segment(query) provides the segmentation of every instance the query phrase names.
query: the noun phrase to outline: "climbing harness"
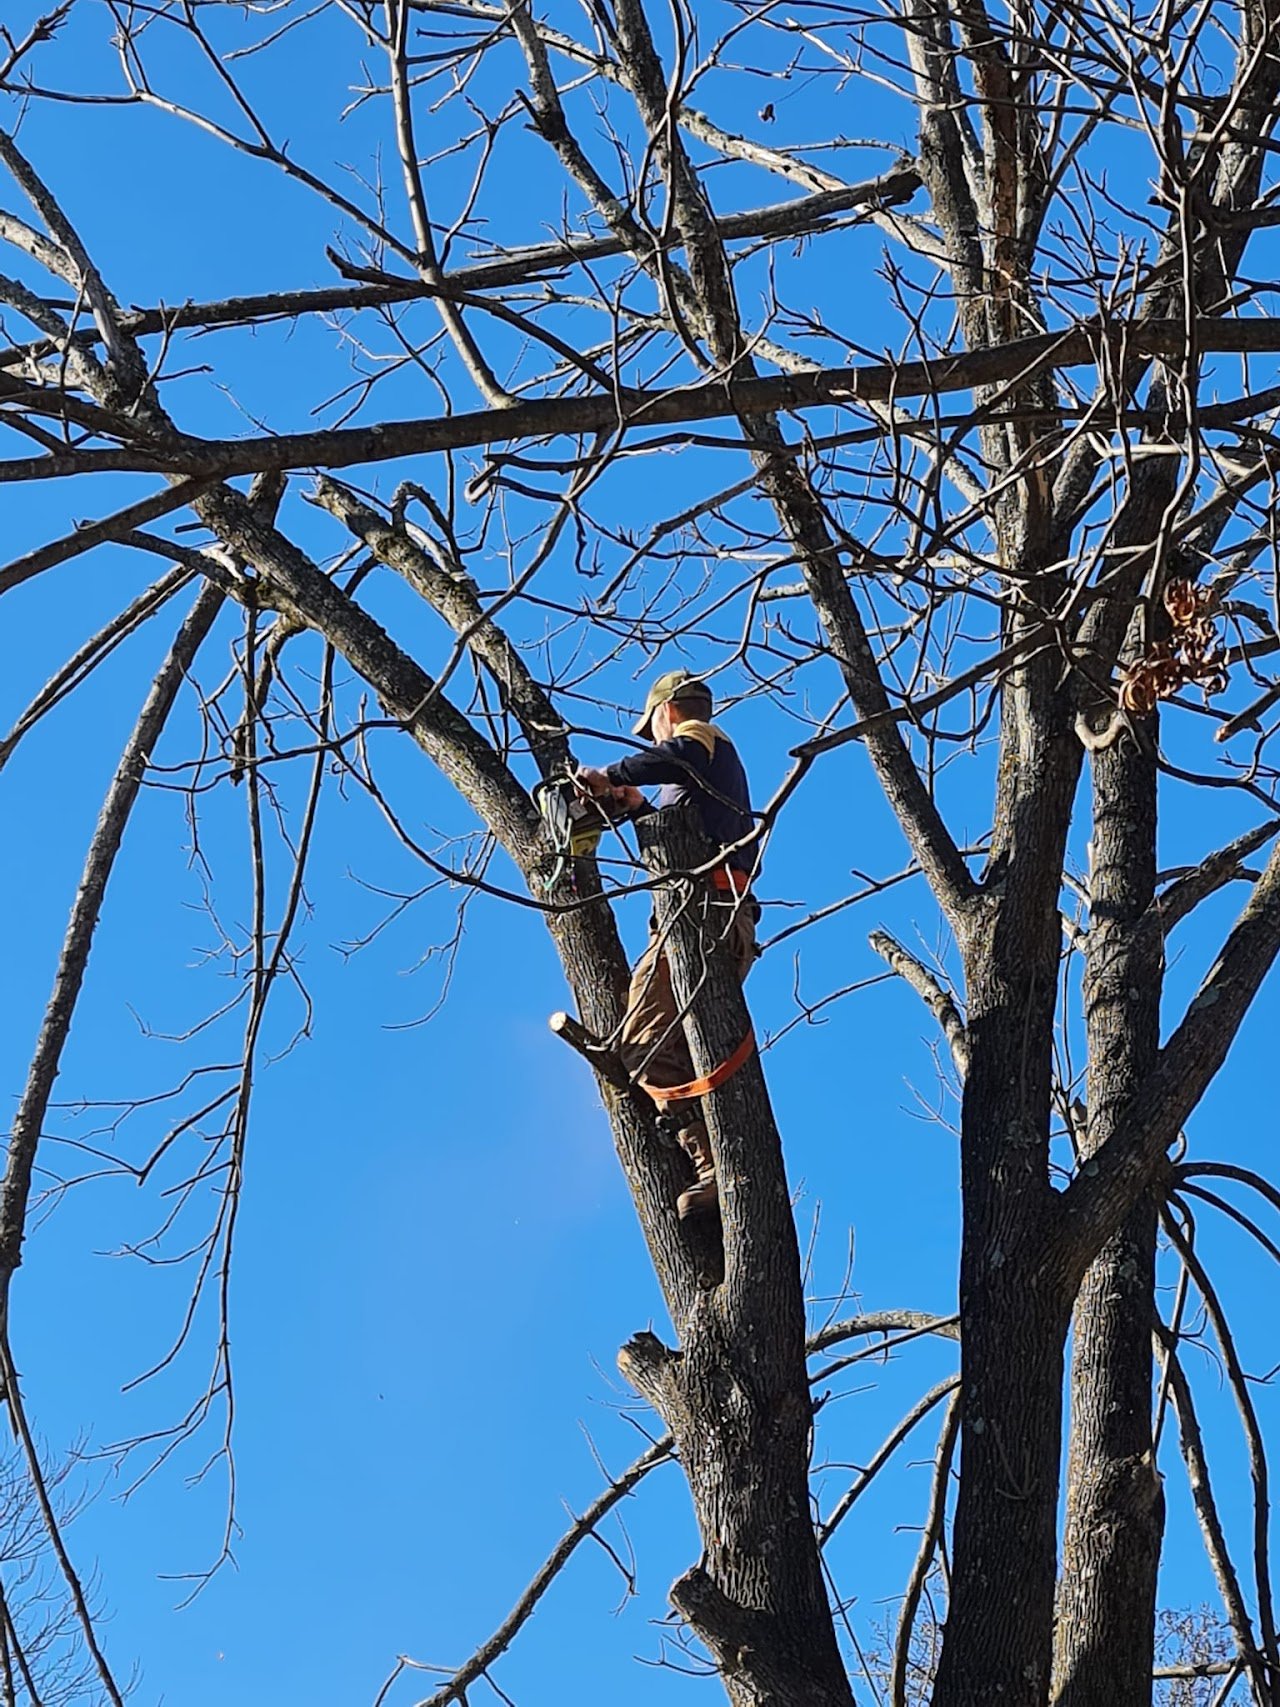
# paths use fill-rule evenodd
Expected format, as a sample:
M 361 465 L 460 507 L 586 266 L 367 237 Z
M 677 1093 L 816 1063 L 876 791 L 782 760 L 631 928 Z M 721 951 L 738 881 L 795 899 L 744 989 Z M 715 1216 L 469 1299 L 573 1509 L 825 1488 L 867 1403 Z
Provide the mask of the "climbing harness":
M 756 1048 L 755 1032 L 750 1028 L 743 1040 L 729 1057 L 706 1075 L 682 1085 L 671 1087 L 660 1087 L 645 1080 L 644 1088 L 649 1096 L 661 1107 L 671 1102 L 695 1099 L 719 1089 L 744 1065 Z
M 671 1103 L 699 1098 L 722 1087 L 745 1063 L 756 1049 L 754 1030 L 749 1026 L 746 1035 L 731 1054 L 704 1076 L 674 1087 L 662 1087 L 645 1080 L 643 1087 L 662 1112 Z M 750 880 L 746 873 L 725 863 L 712 869 L 708 876 L 713 895 L 736 896 L 735 906 L 750 905 L 759 918 L 759 907 L 747 893 Z M 729 902 L 716 900 L 713 905 L 723 907 Z
M 551 873 L 543 882 L 544 891 L 551 892 L 572 869 L 572 860 L 594 854 L 609 821 L 599 805 L 583 794 L 571 776 L 542 780 L 533 788 L 533 799 L 546 827 L 556 854 L 556 861 Z

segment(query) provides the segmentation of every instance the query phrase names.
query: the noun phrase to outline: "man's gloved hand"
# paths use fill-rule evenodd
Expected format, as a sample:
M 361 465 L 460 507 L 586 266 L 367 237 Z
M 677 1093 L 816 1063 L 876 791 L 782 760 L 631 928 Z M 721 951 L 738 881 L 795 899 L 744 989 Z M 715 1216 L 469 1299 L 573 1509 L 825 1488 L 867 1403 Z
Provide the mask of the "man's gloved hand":
M 603 770 L 587 767 L 580 767 L 575 778 L 575 782 L 580 791 L 591 798 L 605 800 L 616 806 L 628 811 L 641 809 L 646 803 L 640 789 L 630 785 L 614 786 Z

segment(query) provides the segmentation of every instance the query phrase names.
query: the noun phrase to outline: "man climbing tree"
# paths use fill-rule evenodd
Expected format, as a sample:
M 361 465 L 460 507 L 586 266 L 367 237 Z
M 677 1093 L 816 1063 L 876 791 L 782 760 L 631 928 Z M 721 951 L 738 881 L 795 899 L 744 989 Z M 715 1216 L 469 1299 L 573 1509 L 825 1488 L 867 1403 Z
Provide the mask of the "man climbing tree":
M 4 1034 L 30 1039 L 0 1192 L 0 1387 L 38 1479 L 24 1402 L 46 1403 L 30 1346 L 48 1333 L 45 1198 L 79 1189 L 59 1161 L 146 1188 L 156 1222 L 85 1237 L 137 1251 L 163 1286 L 192 1258 L 178 1345 L 208 1344 L 213 1372 L 175 1422 L 146 1415 L 136 1448 L 158 1462 L 224 1418 L 227 1508 L 220 1563 L 239 1531 L 233 1440 L 253 1410 L 232 1387 L 237 1226 L 298 1221 L 296 1179 L 271 1202 L 257 1091 L 270 1066 L 351 992 L 307 989 L 351 889 L 348 856 L 403 862 L 372 943 L 441 905 L 448 968 L 502 909 L 501 966 L 551 945 L 584 1036 L 623 1041 L 630 1069 L 590 1051 L 650 1289 L 619 1357 L 653 1439 L 574 1525 L 509 1617 L 438 1685 L 436 1707 L 489 1683 L 551 1578 L 650 1469 L 672 1457 L 694 1519 L 663 1633 L 743 1707 L 848 1707 L 867 1661 L 868 1606 L 899 1604 L 884 1698 L 896 1707 L 1150 1707 L 1162 1559 L 1186 1557 L 1189 1504 L 1230 1635 L 1219 1698 L 1275 1707 L 1280 1645 L 1269 1549 L 1267 1344 L 1237 1348 L 1211 1226 L 1275 1258 L 1272 1120 L 1201 1115 L 1280 951 L 1279 585 L 1280 0 L 1129 4 L 912 0 L 885 9 L 729 0 L 527 0 L 206 0 L 7 0 L 0 32 L 1 474 L 13 531 L 1 577 L 14 721 L 0 748 L 14 823 L 40 823 L 40 852 L 87 844 L 83 879 L 34 908 L 47 860 L 28 857 L 8 892 L 36 921 L 71 912 L 56 966 L 12 932 L 15 1000 L 48 989 Z M 116 859 L 160 858 L 161 791 L 178 791 L 223 985 L 196 1024 L 180 1000 L 181 1070 L 68 1152 L 61 1110 L 117 1093 L 67 1049 L 82 987 L 97 1019 L 119 997 L 101 958 L 122 913 Z M 790 767 L 756 820 L 705 691 L 651 699 L 646 750 L 584 780 L 632 810 L 645 781 L 688 799 L 637 824 L 657 924 L 637 988 L 616 927 L 617 875 L 552 834 L 538 803 L 661 653 L 733 686 Z M 941 1030 L 930 1180 L 950 1201 L 936 1221 L 886 1108 L 851 1156 L 878 1037 L 896 1088 L 918 1033 L 855 1002 L 874 973 L 909 983 Z M 886 1244 L 828 1292 L 803 1258 L 771 1089 L 788 1121 L 788 1158 L 844 1223 L 931 1248 L 930 1309 L 906 1309 Z M 771 877 L 795 904 L 752 987 L 771 1045 L 694 1106 L 693 1091 L 743 1046 L 747 1015 L 723 939 L 746 959 L 753 909 L 745 886 L 767 829 Z M 957 1358 L 910 1392 L 883 1436 L 861 1403 L 828 1404 L 829 1375 L 868 1356 Z M 112 726 L 93 698 L 135 729 L 96 765 L 109 780 L 98 821 L 48 828 Z M 1235 1468 L 1216 1401 L 1198 1417 L 1202 1345 L 1231 1388 L 1243 1441 Z M 671 1090 L 686 1133 L 707 1126 L 696 1182 L 654 1115 Z M 928 1500 L 879 1496 L 905 1456 L 933 1460 Z M 58 718 L 74 726 L 66 788 L 47 787 Z M 418 1698 L 406 1660 L 382 1692 L 389 1707 Z M 854 1283 L 894 1306 L 842 1316 Z M 917 1529 L 915 1557 L 888 1564 L 886 1538 Z M 898 1450 L 937 1411 L 936 1451 Z
M 655 680 L 633 733 L 653 738 L 650 745 L 601 770 L 583 766 L 577 776 L 586 792 L 634 815 L 649 808 L 639 785 L 659 784 L 658 806 L 694 805 L 708 839 L 726 855 L 709 874 L 700 899 L 706 910 L 708 949 L 722 945 L 744 981 L 756 956 L 756 925 L 760 910 L 749 888 L 760 861 L 747 779 L 738 751 L 722 731 L 710 723 L 712 696 L 704 681 L 678 669 Z M 645 1088 L 694 1166 L 695 1183 L 680 1193 L 676 1203 L 681 1218 L 718 1209 L 714 1162 L 699 1098 L 727 1078 L 751 1044 L 750 1038 L 710 1076 L 696 1080 L 662 933 L 654 915 L 650 921 L 649 940 L 632 973 L 618 1050 L 629 1074 Z

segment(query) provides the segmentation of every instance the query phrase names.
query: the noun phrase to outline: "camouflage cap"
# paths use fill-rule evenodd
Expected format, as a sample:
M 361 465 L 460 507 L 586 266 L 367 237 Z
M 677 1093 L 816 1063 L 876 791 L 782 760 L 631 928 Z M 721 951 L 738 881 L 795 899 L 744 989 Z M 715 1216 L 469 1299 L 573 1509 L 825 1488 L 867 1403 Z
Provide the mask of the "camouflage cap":
M 643 714 L 634 726 L 633 733 L 639 736 L 647 735 L 653 714 L 661 704 L 695 699 L 709 710 L 713 699 L 710 690 L 702 679 L 685 670 L 675 670 L 664 674 L 655 680 L 648 691 Z

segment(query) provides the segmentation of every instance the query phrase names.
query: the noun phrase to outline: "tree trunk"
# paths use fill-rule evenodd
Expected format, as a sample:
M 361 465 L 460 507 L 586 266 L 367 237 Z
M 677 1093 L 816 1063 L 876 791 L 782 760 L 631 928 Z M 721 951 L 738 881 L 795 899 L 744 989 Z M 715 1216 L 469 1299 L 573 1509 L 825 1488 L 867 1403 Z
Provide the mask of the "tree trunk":
M 1091 1707 L 1102 1700 L 1115 1707 L 1150 1707 L 1157 1570 L 1163 1529 L 1163 1494 L 1153 1460 L 1151 1430 L 1151 1327 L 1155 1264 L 1156 1207 L 1151 1199 L 1143 1201 L 1089 1269 L 1076 1309 L 1071 1388 L 1071 1426 L 1067 1518 L 1057 1622 L 1053 1698 L 1057 1707 Z
M 937 1707 L 1043 1707 L 1050 1681 L 1061 1443 L 1063 1352 L 1072 1296 L 1045 1257 L 1057 1231 L 1056 1202 L 1048 1177 L 1051 1050 L 1058 951 L 1056 893 L 1049 898 L 1035 870 L 1012 858 L 995 867 L 985 919 L 975 926 L 966 951 L 969 1059 L 962 1113 L 963 1226 L 960 1283 L 962 1404 L 962 1468 L 954 1522 L 952 1590 L 934 1700 Z M 1066 772 L 1043 769 L 1040 807 L 1049 826 L 1058 791 L 1070 785 Z M 1034 825 L 1010 823 L 1007 847 L 1028 846 Z
M 934 1700 L 936 1707 L 1040 1707 L 1048 1693 L 1056 1564 L 1056 1527 L 1062 1417 L 1063 1349 L 1070 1304 L 1056 1278 L 1047 1279 L 1041 1257 L 1053 1224 L 1038 1135 L 1028 1131 L 1028 1109 L 1020 1093 L 1025 1014 L 1013 1008 L 976 1013 L 971 993 L 969 1029 L 970 1063 L 962 1118 L 965 1209 L 960 1281 L 962 1409 L 962 1469 L 954 1521 L 952 1591 Z
M 678 1326 L 679 1349 L 672 1351 L 649 1333 L 638 1334 L 622 1351 L 619 1364 L 636 1389 L 654 1405 L 672 1431 L 687 1479 L 704 1546 L 702 1561 L 673 1585 L 672 1602 L 715 1658 L 731 1701 L 749 1707 L 852 1707 L 853 1698 L 837 1645 L 809 1503 L 812 1408 L 806 1371 L 801 1266 L 780 1144 L 758 1055 L 753 1054 L 723 1087 L 703 1098 L 721 1198 L 724 1258 L 722 1279 L 699 1287 Z M 667 941 L 673 984 L 697 1074 L 704 1075 L 733 1053 L 750 1024 L 737 975 L 717 938 L 724 922 L 705 879 L 678 877 L 655 892 L 655 914 Z M 641 847 L 651 872 L 683 873 L 708 862 L 710 850 L 686 811 L 675 808 L 641 821 Z M 696 1223 L 679 1226 L 672 1203 L 666 1211 L 671 1225 L 689 1237 Z
M 1088 1707 L 1102 1700 L 1117 1707 L 1151 1707 L 1156 1584 L 1163 1527 L 1163 1496 L 1153 1460 L 1151 1423 L 1152 1343 L 1157 1218 L 1154 1197 L 1144 1197 L 1089 1268 L 1075 1309 L 1067 1517 L 1056 1636 L 1053 1697 L 1058 1707 Z M 1140 741 L 1129 735 L 1093 757 L 1093 848 L 1084 999 L 1089 1054 L 1088 1121 L 1081 1149 L 1085 1158 L 1110 1139 L 1158 1054 L 1162 945 L 1154 906 L 1156 866 L 1156 777 L 1153 732 Z

